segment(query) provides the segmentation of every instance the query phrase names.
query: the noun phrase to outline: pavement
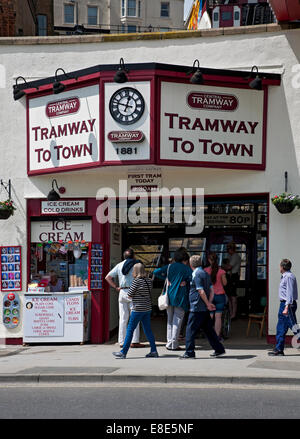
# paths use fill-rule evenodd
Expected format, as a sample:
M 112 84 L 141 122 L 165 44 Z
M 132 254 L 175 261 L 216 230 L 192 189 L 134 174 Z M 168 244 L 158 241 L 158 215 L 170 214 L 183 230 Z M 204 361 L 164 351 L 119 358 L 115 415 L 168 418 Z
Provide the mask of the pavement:
M 184 340 L 182 344 L 182 352 L 173 352 L 166 350 L 164 339 L 156 336 L 159 358 L 144 358 L 149 351 L 148 343 L 144 348 L 130 349 L 126 359 L 115 359 L 111 353 L 120 350 L 115 338 L 108 343 L 100 345 L 86 344 L 50 344 L 23 346 L 0 346 L 0 383 L 68 383 L 137 383 L 141 384 L 149 382 L 167 384 L 186 383 L 253 384 L 271 384 L 300 385 L 300 350 L 287 346 L 284 357 L 268 357 L 267 352 L 272 346 L 267 345 L 265 339 L 259 339 L 255 333 L 248 338 L 241 336 L 241 330 L 238 337 L 233 331 L 232 336 L 223 343 L 226 349 L 226 355 L 218 358 L 210 358 L 212 351 L 206 340 L 202 338 L 196 339 L 196 359 L 179 360 L 180 355 L 184 352 Z

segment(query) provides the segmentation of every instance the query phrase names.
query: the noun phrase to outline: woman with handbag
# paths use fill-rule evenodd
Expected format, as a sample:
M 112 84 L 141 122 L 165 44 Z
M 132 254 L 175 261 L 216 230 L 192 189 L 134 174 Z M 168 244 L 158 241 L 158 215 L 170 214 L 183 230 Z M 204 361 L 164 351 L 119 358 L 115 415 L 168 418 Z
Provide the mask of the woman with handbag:
M 154 270 L 154 276 L 165 280 L 165 284 L 164 291 L 166 296 L 161 297 L 168 299 L 167 314 L 168 317 L 167 322 L 167 341 L 166 348 L 169 350 L 180 350 L 178 339 L 185 312 L 189 310 L 189 284 L 191 280 L 191 271 L 189 267 L 183 263 L 186 254 L 183 251 L 177 250 L 174 255 L 174 262 L 166 266 Z
M 128 351 L 130 347 L 134 331 L 136 328 L 139 322 L 141 322 L 143 327 L 144 332 L 150 344 L 151 351 L 146 356 L 147 358 L 154 357 L 158 357 L 154 336 L 151 329 L 151 314 L 152 306 L 151 295 L 152 281 L 147 276 L 144 265 L 141 262 L 134 265 L 132 274 L 133 276 L 133 281 L 129 289 L 127 294 L 130 299 L 132 299 L 132 308 L 123 347 L 120 352 L 113 352 L 113 355 L 117 358 L 125 359 Z

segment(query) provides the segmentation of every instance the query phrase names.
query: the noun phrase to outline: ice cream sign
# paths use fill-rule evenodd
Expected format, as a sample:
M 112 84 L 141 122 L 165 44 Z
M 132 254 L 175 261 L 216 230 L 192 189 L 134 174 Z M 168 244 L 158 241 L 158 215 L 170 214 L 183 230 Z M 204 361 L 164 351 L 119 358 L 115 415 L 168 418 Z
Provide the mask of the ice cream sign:
M 27 122 L 28 136 L 28 171 L 29 175 L 79 168 L 96 165 L 99 161 L 99 85 L 94 85 L 75 90 L 71 90 L 60 94 L 58 99 L 54 100 L 52 95 L 30 98 L 28 104 L 28 118 Z
M 65 242 L 72 241 L 72 242 L 81 241 L 91 242 L 91 220 L 53 220 L 49 221 L 31 221 L 31 243 Z

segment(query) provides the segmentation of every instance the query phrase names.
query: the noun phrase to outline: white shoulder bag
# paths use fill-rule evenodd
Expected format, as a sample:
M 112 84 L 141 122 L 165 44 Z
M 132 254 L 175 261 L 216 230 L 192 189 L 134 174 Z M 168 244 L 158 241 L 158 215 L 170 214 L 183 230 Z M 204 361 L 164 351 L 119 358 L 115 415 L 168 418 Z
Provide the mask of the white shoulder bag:
M 169 264 L 167 271 L 167 276 L 166 278 L 164 287 L 161 294 L 158 298 L 158 306 L 161 311 L 167 309 L 169 305 L 168 290 L 168 277 L 169 269 L 170 265 Z M 164 291 L 165 289 L 165 293 Z

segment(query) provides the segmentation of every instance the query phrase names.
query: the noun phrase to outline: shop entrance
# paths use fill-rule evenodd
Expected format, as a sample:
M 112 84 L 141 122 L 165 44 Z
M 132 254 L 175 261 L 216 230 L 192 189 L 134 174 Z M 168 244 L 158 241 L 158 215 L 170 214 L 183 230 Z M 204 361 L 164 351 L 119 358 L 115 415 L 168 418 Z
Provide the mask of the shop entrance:
M 268 202 L 266 197 L 246 197 L 242 199 L 237 197 L 219 198 L 215 197 L 205 199 L 205 227 L 202 233 L 198 235 L 185 235 L 185 224 L 143 224 L 135 225 L 129 224 L 121 226 L 121 245 L 122 251 L 129 247 L 134 249 L 137 259 L 143 262 L 150 277 L 156 268 L 170 263 L 176 249 L 180 247 L 185 247 L 190 255 L 201 255 L 204 267 L 208 266 L 207 259 L 208 253 L 212 251 L 217 253 L 220 267 L 227 257 L 227 244 L 235 241 L 237 252 L 241 258 L 241 269 L 237 292 L 237 301 L 238 307 L 237 314 L 238 320 L 244 320 L 246 326 L 248 319 L 248 314 L 254 312 L 264 312 L 263 299 L 267 296 L 267 268 L 268 246 Z M 154 278 L 152 297 L 154 319 L 161 318 L 161 325 L 166 326 L 165 312 L 159 312 L 157 305 L 157 299 L 163 287 L 163 281 Z

